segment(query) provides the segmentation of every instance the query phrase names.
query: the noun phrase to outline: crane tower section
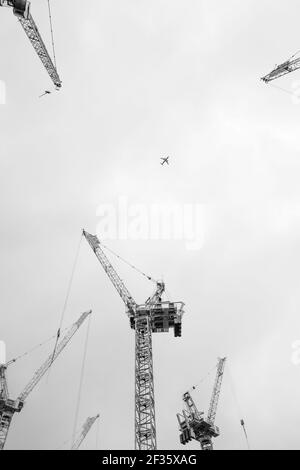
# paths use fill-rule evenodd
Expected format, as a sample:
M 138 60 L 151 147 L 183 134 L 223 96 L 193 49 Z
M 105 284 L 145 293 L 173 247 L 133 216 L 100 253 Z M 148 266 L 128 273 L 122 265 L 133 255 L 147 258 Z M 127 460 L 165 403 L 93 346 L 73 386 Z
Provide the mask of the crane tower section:
M 149 317 L 145 313 L 144 317 L 140 315 L 136 320 L 135 325 L 135 450 L 153 450 L 157 449 L 155 410 L 154 385 L 153 366 L 152 343 L 152 336 Z

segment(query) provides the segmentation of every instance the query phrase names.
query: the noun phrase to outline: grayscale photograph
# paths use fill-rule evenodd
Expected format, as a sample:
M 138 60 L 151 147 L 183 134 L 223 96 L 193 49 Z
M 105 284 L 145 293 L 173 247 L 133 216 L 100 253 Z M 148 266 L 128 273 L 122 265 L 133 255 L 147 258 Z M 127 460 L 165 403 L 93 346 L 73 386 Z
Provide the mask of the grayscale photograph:
M 1 286 L 0 341 L 0 451 L 92 451 L 97 462 L 104 465 L 173 464 L 195 465 L 201 463 L 202 451 L 300 450 L 299 426 L 300 354 L 300 63 L 299 0 L 89 0 L 0 0 L 0 282 Z

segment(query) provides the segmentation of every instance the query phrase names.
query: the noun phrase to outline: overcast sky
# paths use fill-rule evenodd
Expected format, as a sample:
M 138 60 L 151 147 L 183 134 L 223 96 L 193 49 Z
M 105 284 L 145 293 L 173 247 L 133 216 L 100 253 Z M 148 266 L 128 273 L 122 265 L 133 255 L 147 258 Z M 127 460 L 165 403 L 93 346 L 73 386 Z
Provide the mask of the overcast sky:
M 158 447 L 162 449 L 180 449 L 176 415 L 182 408 L 182 393 L 206 376 L 221 355 L 229 355 L 216 421 L 222 434 L 215 442 L 215 449 L 246 449 L 246 444 L 238 421 L 244 417 L 252 449 L 299 449 L 299 408 L 300 366 L 292 362 L 293 342 L 300 340 L 300 185 L 300 147 L 299 132 L 300 104 L 287 92 L 265 85 L 258 79 L 300 49 L 298 0 L 271 0 L 151 0 L 91 0 L 83 3 L 76 0 L 52 1 L 58 69 L 64 85 L 61 92 L 38 98 L 45 89 L 53 90 L 47 75 L 11 10 L 0 10 L 0 79 L 6 83 L 6 105 L 0 105 L 1 311 L 1 340 L 6 341 L 9 360 L 56 333 L 82 228 L 95 233 L 99 224 L 101 208 L 110 203 L 118 211 L 119 196 L 127 199 L 129 205 L 142 204 L 146 211 L 154 204 L 202 206 L 201 248 L 191 251 L 183 240 L 107 240 L 105 244 L 149 274 L 165 280 L 169 298 L 186 303 L 182 339 L 160 334 L 153 337 Z M 87 243 L 83 240 L 63 326 L 69 326 L 84 310 L 93 309 L 88 354 L 78 425 L 89 416 L 100 413 L 100 449 L 133 449 L 134 436 L 134 335 L 124 311 L 124 306 Z M 86 329 L 86 323 L 56 362 L 49 376 L 34 390 L 21 414 L 14 418 L 7 442 L 7 449 L 56 449 L 72 436 Z M 52 349 L 50 344 L 8 368 L 9 392 L 14 399 Z M 138 303 L 146 300 L 154 286 L 128 267 L 111 258 Z M 49 48 L 50 40 L 46 1 L 32 0 L 32 14 Z M 200 410 L 207 411 L 214 378 L 214 373 L 193 394 Z M 275 83 L 290 92 L 300 86 L 300 71 Z M 82 448 L 95 449 L 96 434 L 93 428 Z M 160 167 L 159 158 L 169 154 L 171 166 Z

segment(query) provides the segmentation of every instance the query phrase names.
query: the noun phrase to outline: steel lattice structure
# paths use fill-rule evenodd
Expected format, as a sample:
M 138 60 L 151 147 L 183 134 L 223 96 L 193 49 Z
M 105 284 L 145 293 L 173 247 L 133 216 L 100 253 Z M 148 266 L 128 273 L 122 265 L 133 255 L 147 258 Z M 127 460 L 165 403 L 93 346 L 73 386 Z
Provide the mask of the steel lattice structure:
M 216 377 L 211 398 L 209 410 L 206 418 L 203 417 L 204 412 L 199 412 L 189 392 L 187 392 L 182 396 L 187 410 L 183 410 L 182 414 L 177 414 L 177 418 L 179 423 L 180 435 L 180 442 L 184 445 L 193 439 L 199 442 L 202 450 L 213 450 L 213 443 L 212 438 L 218 437 L 220 434 L 219 428 L 214 425 L 221 388 L 224 372 L 226 358 L 220 358 L 218 361 Z
M 157 282 L 155 293 L 142 305 L 138 305 L 134 300 L 130 293 L 103 251 L 98 237 L 83 231 L 85 237 L 114 286 L 125 304 L 130 323 L 131 328 L 135 330 L 135 450 L 155 450 L 157 446 L 155 412 L 154 380 L 153 365 L 152 340 L 152 333 L 159 332 L 167 332 L 173 327 L 175 337 L 181 336 L 181 326 L 184 304 L 181 302 L 164 302 L 161 297 L 165 289 L 164 282 Z
M 77 331 L 86 319 L 92 312 L 88 311 L 83 313 L 77 321 L 72 326 L 59 343 L 58 343 L 54 354 L 49 355 L 47 359 L 36 372 L 25 388 L 20 394 L 16 400 L 11 400 L 9 396 L 6 377 L 6 370 L 10 363 L 2 365 L 0 365 L 0 451 L 4 448 L 11 422 L 14 415 L 22 410 L 25 401 L 28 396 L 40 381 L 50 367 L 67 345 Z
M 35 50 L 37 54 L 44 66 L 46 70 L 52 81 L 57 88 L 61 87 L 62 83 L 59 76 L 55 66 L 48 52 L 43 40 L 35 23 L 30 12 L 30 2 L 27 0 L 0 0 L 0 6 L 4 6 L 13 8 L 13 12 L 18 19 Z
M 262 78 L 262 80 L 266 83 L 268 83 L 281 77 L 288 74 L 300 69 L 300 58 L 295 59 L 287 61 L 282 64 L 278 66 L 271 72 Z
M 220 358 L 218 361 L 216 377 L 215 376 L 215 381 L 211 398 L 210 405 L 207 417 L 207 419 L 210 423 L 214 424 L 216 415 L 221 388 L 223 378 L 226 359 L 227 358 Z
M 91 417 L 87 418 L 86 422 L 85 422 L 79 435 L 73 444 L 71 448 L 71 450 L 78 450 L 84 440 L 92 427 L 97 419 L 98 419 L 100 415 L 99 414 L 94 417 Z
M 136 320 L 135 331 L 135 448 L 141 450 L 152 450 L 157 448 L 155 414 L 154 386 L 153 367 L 152 340 L 152 335 L 149 318 L 148 316 L 141 316 Z

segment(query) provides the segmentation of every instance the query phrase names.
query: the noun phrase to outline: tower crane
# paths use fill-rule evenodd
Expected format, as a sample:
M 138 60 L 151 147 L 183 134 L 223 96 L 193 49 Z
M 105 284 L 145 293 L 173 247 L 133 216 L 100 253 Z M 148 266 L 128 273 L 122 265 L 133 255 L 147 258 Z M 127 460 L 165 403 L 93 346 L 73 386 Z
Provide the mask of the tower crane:
M 0 7 L 9 7 L 13 8 L 13 13 L 17 18 L 24 30 L 31 43 L 49 75 L 54 84 L 56 88 L 60 88 L 62 84 L 55 65 L 54 65 L 41 36 L 37 27 L 31 15 L 31 3 L 27 0 L 0 0 Z
M 183 302 L 176 302 L 162 301 L 162 295 L 165 289 L 165 284 L 161 281 L 156 281 L 156 289 L 153 295 L 143 304 L 137 304 L 102 249 L 100 241 L 97 236 L 92 235 L 85 231 L 82 232 L 106 273 L 119 294 L 125 305 L 129 319 L 131 328 L 135 330 L 135 450 L 155 450 L 157 447 L 155 409 L 153 367 L 152 344 L 152 333 L 168 332 L 172 327 L 174 330 L 174 337 L 181 337 L 181 325 L 184 305 Z
M 213 450 L 212 438 L 218 437 L 220 434 L 219 428 L 214 424 L 215 420 L 223 376 L 226 358 L 221 358 L 218 360 L 217 371 L 214 386 L 207 418 L 203 418 L 204 412 L 199 412 L 189 392 L 187 392 L 182 396 L 187 410 L 183 410 L 182 414 L 177 414 L 177 418 L 179 423 L 180 433 L 180 442 L 184 445 L 193 439 L 199 442 L 202 450 Z
M 295 59 L 292 58 L 278 66 L 275 69 L 261 79 L 266 83 L 268 83 L 285 75 L 300 69 L 300 59 L 299 57 Z
M 11 399 L 9 396 L 6 375 L 6 371 L 9 365 L 16 361 L 11 361 L 5 364 L 0 365 L 0 451 L 4 448 L 7 436 L 12 419 L 15 413 L 19 413 L 23 408 L 26 399 L 42 378 L 51 366 L 53 362 L 60 354 L 80 327 L 86 319 L 92 312 L 88 311 L 83 313 L 77 321 L 76 321 L 57 345 L 55 353 L 50 355 L 47 359 L 35 373 L 32 378 L 16 400 Z
M 85 422 L 80 433 L 80 434 L 73 444 L 71 448 L 71 450 L 78 450 L 80 446 L 84 440 L 86 436 L 87 435 L 94 424 L 95 422 L 100 416 L 98 413 L 95 417 L 89 417 Z

